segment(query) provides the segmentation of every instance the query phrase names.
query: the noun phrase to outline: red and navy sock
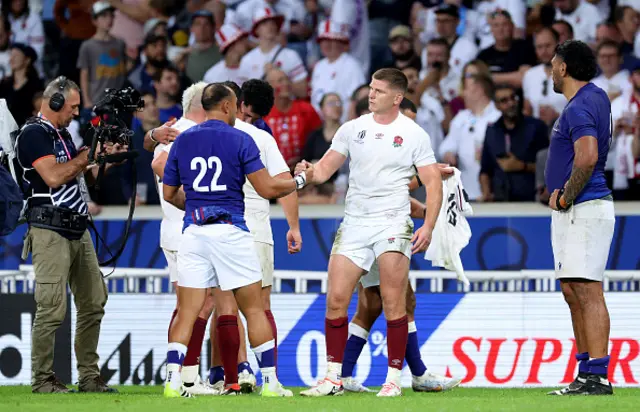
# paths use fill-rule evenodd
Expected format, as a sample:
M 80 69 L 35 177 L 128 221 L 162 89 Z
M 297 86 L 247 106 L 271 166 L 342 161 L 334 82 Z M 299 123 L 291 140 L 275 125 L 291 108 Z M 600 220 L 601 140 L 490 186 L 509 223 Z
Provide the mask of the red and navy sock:
M 275 364 L 277 368 L 277 345 L 278 341 L 277 336 L 277 328 L 273 314 L 270 310 L 265 310 L 265 314 L 269 322 L 272 332 L 274 340 L 275 347 L 274 348 Z
M 217 321 L 218 345 L 225 373 L 225 385 L 238 384 L 238 375 L 237 371 L 238 357 L 238 353 L 240 346 L 240 338 L 239 334 L 238 321 L 237 317 L 232 315 L 220 315 Z
M 606 356 L 601 358 L 596 358 L 588 360 L 588 373 L 591 374 L 597 375 L 606 379 L 608 375 L 608 368 L 609 364 L 610 356 Z
M 343 318 L 331 319 L 325 318 L 325 325 L 327 356 L 327 362 L 342 363 L 348 335 L 348 317 L 341 317 Z
M 368 339 L 369 332 L 355 323 L 350 323 L 348 329 L 349 335 L 346 343 L 342 365 L 341 377 L 344 378 L 349 377 L 353 377 L 353 372 L 358 359 Z
M 579 363 L 579 374 L 585 374 L 589 373 L 589 365 L 588 367 L 589 356 L 588 352 L 585 352 L 574 355 L 576 359 Z
M 427 369 L 427 368 L 422 360 L 420 350 L 417 334 L 417 330 L 415 322 L 408 322 L 408 335 L 405 358 L 413 376 L 423 376 Z
M 401 318 L 393 320 L 387 321 L 387 335 L 388 357 L 388 367 L 402 370 L 406 351 L 408 336 L 408 321 L 406 315 Z

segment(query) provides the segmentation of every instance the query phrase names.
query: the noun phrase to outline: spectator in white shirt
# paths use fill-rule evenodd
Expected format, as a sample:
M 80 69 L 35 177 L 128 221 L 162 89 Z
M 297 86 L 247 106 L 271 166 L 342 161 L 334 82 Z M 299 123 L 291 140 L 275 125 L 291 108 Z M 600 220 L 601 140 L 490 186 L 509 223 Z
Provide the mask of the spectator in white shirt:
M 618 7 L 614 10 L 613 20 L 620 33 L 622 39 L 621 50 L 621 55 L 629 54 L 634 52 L 634 43 L 636 38 L 639 33 L 638 30 L 640 27 L 640 13 L 631 7 L 629 6 L 624 6 Z
M 361 63 L 363 71 L 367 77 L 369 75 L 370 61 L 370 47 L 369 32 L 368 5 L 366 0 L 333 0 L 333 4 L 331 8 L 330 20 L 336 23 L 347 25 L 350 38 L 350 54 L 356 58 Z
M 553 22 L 551 27 L 558 33 L 558 45 L 568 40 L 574 40 L 574 34 L 572 25 L 568 21 L 564 20 L 557 20 Z
M 604 90 L 608 95 L 611 102 L 621 95 L 629 93 L 632 88 L 629 78 L 629 72 L 626 70 L 621 70 L 622 58 L 620 53 L 618 44 L 612 41 L 607 41 L 602 42 L 598 47 L 596 52 L 597 62 L 601 70 L 601 74 L 592 80 L 592 83 Z
M 221 54 L 223 55 L 223 59 L 207 70 L 204 76 L 204 81 L 208 83 L 221 82 L 230 80 L 238 84 L 242 84 L 243 80 L 240 70 L 240 64 L 242 57 L 249 51 L 248 37 L 248 33 L 241 30 L 239 27 L 232 24 L 224 24 L 216 33 L 215 37 Z
M 574 33 L 575 39 L 580 40 L 584 42 L 593 44 L 595 42 L 597 25 L 605 19 L 600 14 L 597 7 L 585 0 L 554 0 L 554 5 L 556 8 L 556 20 L 567 20 L 572 26 Z
M 442 161 L 458 168 L 461 172 L 462 183 L 471 200 L 479 200 L 482 196 L 479 180 L 481 154 L 487 126 L 494 123 L 501 117 L 501 112 L 496 108 L 492 100 L 493 92 L 493 83 L 490 77 L 478 75 L 472 75 L 464 79 L 465 83 L 463 93 L 466 109 L 459 112 L 452 120 L 448 134 L 438 149 Z
M 322 53 L 325 57 L 317 63 L 314 69 L 311 82 L 311 101 L 316 111 L 321 112 L 320 102 L 326 94 L 332 92 L 338 94 L 342 102 L 347 102 L 350 97 L 357 87 L 366 81 L 361 63 L 348 53 L 349 45 L 349 36 L 346 26 L 340 25 L 332 21 L 328 20 L 318 24 L 318 40 Z M 341 123 L 347 120 L 348 113 L 345 109 L 342 113 Z
M 11 75 L 11 68 L 9 62 L 11 51 L 9 47 L 10 43 L 10 37 L 11 27 L 8 18 L 3 15 L 0 18 L 0 80 Z
M 514 26 L 514 38 L 522 39 L 525 38 L 526 26 L 526 2 L 522 0 L 484 0 L 477 4 L 476 9 L 480 14 L 480 22 L 478 23 L 480 35 L 478 36 L 480 41 L 479 47 L 481 50 L 489 47 L 494 44 L 495 40 L 491 31 L 492 20 L 496 11 L 506 11 L 511 16 Z
M 278 14 L 283 16 L 283 21 L 282 32 L 285 34 L 291 34 L 303 36 L 311 34 L 308 28 L 302 24 L 305 16 L 305 10 L 302 2 L 295 0 L 244 0 L 237 8 L 235 14 L 235 23 L 239 25 L 244 31 L 251 31 L 254 14 L 257 9 L 271 8 Z
M 459 81 L 459 74 L 451 69 L 449 65 L 450 56 L 448 43 L 443 39 L 431 39 L 426 47 L 427 51 L 427 60 L 430 65 L 423 70 L 426 74 L 417 87 L 416 95 L 416 99 L 420 100 L 425 92 L 440 102 L 443 106 L 458 95 Z
M 534 36 L 534 43 L 537 58 L 540 64 L 531 68 L 525 73 L 522 86 L 524 99 L 523 112 L 526 115 L 541 119 L 547 126 L 551 126 L 561 113 L 567 102 L 563 94 L 553 92 L 553 84 L 551 74 L 551 61 L 555 53 L 555 49 L 558 43 L 558 34 L 553 28 L 543 27 Z
M 464 65 L 475 58 L 478 52 L 478 49 L 474 41 L 457 34 L 457 30 L 460 20 L 460 9 L 454 5 L 444 5 L 434 11 L 435 17 L 435 25 L 438 36 L 446 40 L 450 47 L 450 54 L 449 65 L 456 73 L 461 73 Z M 422 63 L 423 67 L 428 67 L 426 48 L 422 51 Z
M 264 79 L 265 74 L 272 68 L 281 69 L 290 78 L 295 96 L 301 98 L 307 98 L 308 92 L 307 71 L 300 56 L 294 51 L 279 44 L 279 34 L 285 18 L 269 7 L 255 9 L 251 34 L 258 39 L 258 46 L 245 55 L 242 59 L 240 65 L 240 70 L 245 81 L 249 79 Z
M 42 58 L 44 47 L 44 31 L 41 16 L 37 13 L 31 12 L 27 0 L 2 0 L 2 15 L 8 16 L 11 27 L 11 33 L 10 42 L 25 44 L 33 48 L 37 54 L 37 58 L 35 66 L 40 76 L 44 74 L 42 63 Z

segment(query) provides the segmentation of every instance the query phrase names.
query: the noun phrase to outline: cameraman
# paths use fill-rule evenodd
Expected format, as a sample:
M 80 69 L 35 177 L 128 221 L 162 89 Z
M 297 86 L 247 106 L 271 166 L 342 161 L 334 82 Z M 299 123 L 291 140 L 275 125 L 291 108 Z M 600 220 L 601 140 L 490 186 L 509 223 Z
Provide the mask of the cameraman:
M 80 88 L 72 81 L 59 77 L 46 86 L 39 115 L 27 122 L 16 139 L 17 158 L 24 171 L 24 179 L 28 184 L 26 217 L 29 225 L 22 254 L 24 260 L 31 251 L 35 275 L 35 298 L 37 308 L 32 330 L 32 393 L 65 393 L 72 392 L 53 373 L 55 332 L 65 318 L 67 303 L 67 282 L 71 288 L 77 310 L 75 349 L 78 367 L 80 392 L 118 392 L 106 385 L 100 377 L 97 349 L 101 322 L 107 298 L 107 290 L 101 274 L 95 250 L 87 228 L 87 191 L 83 173 L 88 170 L 88 148 L 77 150 L 66 128 L 79 113 L 80 103 Z M 112 147 L 106 150 L 112 152 L 121 150 Z

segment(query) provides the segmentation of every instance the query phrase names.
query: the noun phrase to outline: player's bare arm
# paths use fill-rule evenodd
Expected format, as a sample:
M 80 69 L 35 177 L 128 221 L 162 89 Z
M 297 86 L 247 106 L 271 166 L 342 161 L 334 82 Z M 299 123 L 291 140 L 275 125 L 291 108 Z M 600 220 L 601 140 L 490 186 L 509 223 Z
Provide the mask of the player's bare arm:
M 247 177 L 259 195 L 266 199 L 274 199 L 283 197 L 295 191 L 297 187 L 297 184 L 295 180 L 290 178 L 286 179 L 275 178 L 269 175 L 269 173 L 264 168 L 247 175 Z
M 143 147 L 146 151 L 153 152 L 156 145 L 159 144 L 167 144 L 175 140 L 178 135 L 180 131 L 171 127 L 176 123 L 177 119 L 173 119 L 168 121 L 161 126 L 150 130 L 145 134 L 143 142 Z
M 574 143 L 574 150 L 575 154 L 571 176 L 565 185 L 564 191 L 559 200 L 561 207 L 565 208 L 572 204 L 589 180 L 592 174 L 598 159 L 598 143 L 596 137 L 592 136 L 583 136 Z M 549 205 L 553 210 L 558 210 L 557 203 L 557 198 L 560 192 L 557 188 L 552 194 L 549 200 Z
M 428 247 L 430 243 L 433 230 L 435 226 L 441 207 L 443 195 L 441 172 L 437 164 L 433 164 L 417 168 L 418 174 L 425 187 L 427 195 L 426 214 L 424 224 L 414 234 L 412 238 L 413 247 L 412 248 L 412 253 L 424 252 Z
M 289 226 L 289 229 L 286 236 L 288 247 L 288 252 L 291 254 L 297 253 L 301 251 L 302 243 L 302 238 L 299 224 L 298 201 L 298 197 L 297 192 L 293 192 L 279 199 L 279 202 L 282 207 L 286 219 Z M 275 176 L 276 179 L 286 179 L 290 178 L 290 172 L 284 172 Z
M 181 190 L 181 186 L 170 186 L 163 183 L 163 196 L 164 200 L 181 210 L 185 210 L 185 194 L 183 190 Z
M 304 171 L 306 174 L 306 178 L 307 184 L 321 184 L 326 182 L 344 163 L 346 159 L 346 156 L 334 150 L 329 149 L 317 163 L 313 164 L 305 160 L 304 160 L 297 165 L 295 169 L 295 174 L 297 175 Z

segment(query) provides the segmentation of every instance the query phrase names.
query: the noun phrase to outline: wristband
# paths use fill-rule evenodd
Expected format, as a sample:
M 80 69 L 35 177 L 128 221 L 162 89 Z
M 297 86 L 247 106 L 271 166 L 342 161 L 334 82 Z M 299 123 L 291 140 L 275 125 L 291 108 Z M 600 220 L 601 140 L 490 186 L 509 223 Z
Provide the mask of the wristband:
M 156 129 L 157 128 L 153 128 L 151 131 L 150 135 L 150 139 L 154 142 L 158 144 L 161 143 L 157 141 L 154 137 L 154 133 Z
M 301 190 L 306 184 L 306 174 L 304 171 L 294 177 L 294 180 L 296 184 L 296 190 Z

